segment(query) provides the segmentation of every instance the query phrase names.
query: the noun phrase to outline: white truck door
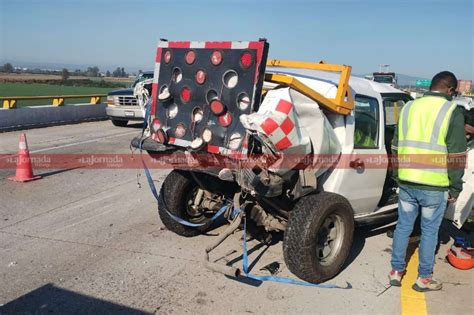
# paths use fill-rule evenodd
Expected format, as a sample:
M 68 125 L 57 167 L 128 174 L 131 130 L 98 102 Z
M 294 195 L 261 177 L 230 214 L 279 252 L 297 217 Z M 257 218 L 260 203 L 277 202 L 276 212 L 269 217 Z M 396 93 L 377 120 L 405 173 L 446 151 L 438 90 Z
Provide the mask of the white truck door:
M 455 204 L 449 204 L 447 209 L 445 213 L 445 218 L 453 222 L 453 223 L 459 230 L 470 215 L 474 207 L 474 147 L 471 147 L 467 153 L 467 167 L 463 179 L 464 183 L 463 185 L 463 189 L 457 200 Z
M 354 115 L 346 119 L 355 121 L 348 121 L 346 132 L 351 133 L 349 128 L 354 127 L 354 148 L 351 154 L 343 155 L 344 163 L 346 167 L 340 175 L 339 187 L 336 191 L 348 199 L 352 206 L 356 215 L 371 212 L 377 209 L 377 205 L 381 197 L 383 189 L 388 164 L 386 151 L 384 143 L 384 120 L 379 101 L 375 98 L 356 94 L 355 99 Z
M 467 161 L 467 165 L 463 179 L 464 182 L 462 191 L 455 204 L 449 204 L 444 217 L 452 221 L 455 226 L 460 229 L 471 213 L 474 208 L 474 140 L 471 140 L 468 144 Z M 474 110 L 474 103 L 473 99 L 466 97 L 459 97 L 454 100 L 459 106 L 464 107 L 467 111 Z

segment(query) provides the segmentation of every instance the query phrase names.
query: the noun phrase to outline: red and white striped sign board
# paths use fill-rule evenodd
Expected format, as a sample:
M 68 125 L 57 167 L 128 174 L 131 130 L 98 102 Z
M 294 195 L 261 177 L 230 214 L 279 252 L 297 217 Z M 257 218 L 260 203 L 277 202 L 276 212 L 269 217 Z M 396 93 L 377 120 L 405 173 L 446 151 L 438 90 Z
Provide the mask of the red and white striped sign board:
M 268 49 L 268 44 L 265 40 L 253 41 L 197 42 L 192 41 L 180 42 L 167 41 L 161 40 L 158 45 L 156 54 L 154 78 L 152 88 L 151 115 L 161 122 L 161 126 L 166 132 L 168 136 L 168 143 L 180 147 L 189 147 L 195 138 L 202 137 L 203 130 L 208 129 L 212 132 L 211 140 L 202 148 L 209 152 L 228 155 L 239 156 L 246 152 L 247 137 L 246 132 L 239 119 L 241 114 L 249 114 L 257 110 L 260 102 Z M 174 132 L 179 125 L 179 132 Z M 199 117 L 193 114 L 199 112 Z M 168 99 L 162 96 L 169 95 Z

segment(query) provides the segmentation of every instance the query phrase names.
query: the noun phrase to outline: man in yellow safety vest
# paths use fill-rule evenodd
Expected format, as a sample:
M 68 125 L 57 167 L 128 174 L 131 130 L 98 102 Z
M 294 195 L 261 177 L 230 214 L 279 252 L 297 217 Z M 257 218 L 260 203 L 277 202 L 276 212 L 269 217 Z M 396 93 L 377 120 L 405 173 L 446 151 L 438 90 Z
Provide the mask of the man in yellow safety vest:
M 429 91 L 422 97 L 406 104 L 401 111 L 398 125 L 392 143 L 392 149 L 398 156 L 399 164 L 398 168 L 399 200 L 398 212 L 399 216 L 393 240 L 391 264 L 392 269 L 389 275 L 390 284 L 394 286 L 400 286 L 406 265 L 406 253 L 409 237 L 413 229 L 416 218 L 421 210 L 421 239 L 419 247 L 419 255 L 418 278 L 413 286 L 416 291 L 423 291 L 441 290 L 443 284 L 432 277 L 439 228 L 448 202 L 455 202 L 462 189 L 462 179 L 464 172 L 464 167 L 459 165 L 453 166 L 450 161 L 454 158 L 460 159 L 465 158 L 466 148 L 466 141 L 464 129 L 464 120 L 462 108 L 451 101 L 457 87 L 457 79 L 451 72 L 443 71 L 433 77 Z

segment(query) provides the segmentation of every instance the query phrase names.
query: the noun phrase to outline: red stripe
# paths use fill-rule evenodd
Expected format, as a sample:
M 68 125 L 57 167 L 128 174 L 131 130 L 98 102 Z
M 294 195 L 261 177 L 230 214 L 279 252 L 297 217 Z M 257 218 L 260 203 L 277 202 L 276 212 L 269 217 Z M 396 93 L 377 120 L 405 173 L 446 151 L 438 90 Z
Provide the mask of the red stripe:
M 219 152 L 219 147 L 217 146 L 208 144 L 207 149 L 209 153 L 219 153 L 220 151 Z
M 264 44 L 264 42 L 254 41 L 250 42 L 249 43 L 249 49 L 256 49 L 257 51 L 256 57 L 257 59 L 257 64 L 259 64 L 261 62 L 263 50 Z
M 291 110 L 293 106 L 293 104 L 292 103 L 287 101 L 288 100 L 281 99 L 280 100 L 275 109 L 277 111 L 285 114 L 288 115 Z
M 242 159 L 243 155 L 243 153 L 239 151 L 235 151 L 231 150 L 230 155 L 232 158 L 237 159 Z
M 259 76 L 258 70 L 260 66 L 261 61 L 263 56 L 263 52 L 264 42 L 256 41 L 253 41 L 249 42 L 249 49 L 255 49 L 257 50 L 256 57 L 256 66 L 257 72 L 256 70 L 254 82 L 256 84 L 258 81 L 258 74 Z
M 292 144 L 288 138 L 286 137 L 285 137 L 281 140 L 275 145 L 278 150 L 283 150 L 291 146 Z
M 281 130 L 287 135 L 293 130 L 294 126 L 294 124 L 289 117 L 287 117 L 284 122 L 280 125 Z
M 224 42 L 206 42 L 205 44 L 205 48 L 214 49 L 231 49 L 232 45 L 232 42 L 230 41 L 226 41 Z
M 280 126 L 270 117 L 266 119 L 260 126 L 266 135 L 270 135 Z
M 187 42 L 168 42 L 168 47 L 171 48 L 190 48 L 191 42 L 189 41 L 185 41 Z
M 162 52 L 162 48 L 157 48 L 156 58 L 155 61 L 156 63 L 160 63 L 161 61 Z
M 168 143 L 173 144 L 174 144 L 174 143 L 176 139 L 177 138 L 171 137 L 169 137 Z
M 245 138 L 242 144 L 242 148 L 246 149 L 247 147 L 248 149 L 248 143 L 247 138 Z
M 151 104 L 150 113 L 151 115 L 155 115 L 156 109 L 156 104 L 155 100 L 157 99 L 158 85 L 157 83 L 152 83 L 152 95 Z

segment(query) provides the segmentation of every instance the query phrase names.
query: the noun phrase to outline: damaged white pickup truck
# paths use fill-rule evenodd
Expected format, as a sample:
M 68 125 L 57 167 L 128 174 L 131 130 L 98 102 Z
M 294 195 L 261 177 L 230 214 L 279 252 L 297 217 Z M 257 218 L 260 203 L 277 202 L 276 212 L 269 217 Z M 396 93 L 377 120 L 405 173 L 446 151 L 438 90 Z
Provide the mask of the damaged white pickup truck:
M 392 177 L 390 145 L 400 108 L 412 98 L 398 89 L 366 79 L 350 76 L 351 66 L 276 60 L 267 60 L 269 44 L 264 40 L 249 42 L 169 42 L 163 39 L 158 45 L 154 78 L 150 88 L 138 87 L 138 96 L 143 104 L 151 94 L 147 125 L 143 138 L 133 139 L 132 146 L 145 150 L 155 159 L 165 159 L 174 169 L 164 180 L 159 194 L 158 209 L 163 224 L 170 230 L 187 237 L 198 235 L 214 227 L 217 212 L 231 223 L 227 229 L 206 251 L 206 267 L 230 275 L 239 276 L 240 268 L 209 262 L 209 252 L 240 226 L 243 218 L 250 233 L 259 240 L 270 241 L 274 233 L 284 233 L 283 246 L 284 259 L 290 271 L 305 281 L 318 283 L 334 277 L 341 269 L 350 251 L 355 225 L 397 219 L 397 185 Z

